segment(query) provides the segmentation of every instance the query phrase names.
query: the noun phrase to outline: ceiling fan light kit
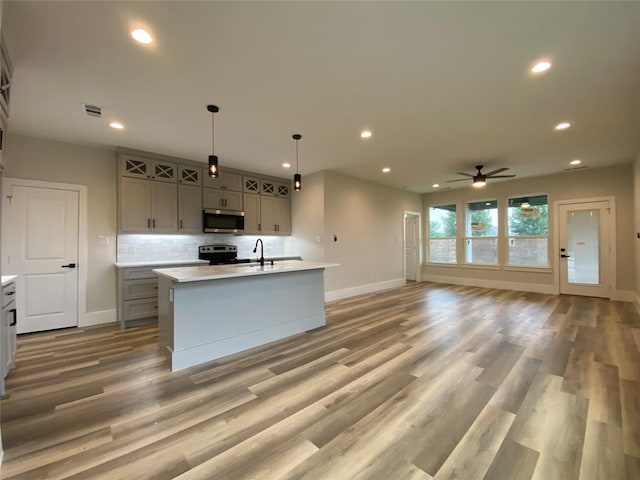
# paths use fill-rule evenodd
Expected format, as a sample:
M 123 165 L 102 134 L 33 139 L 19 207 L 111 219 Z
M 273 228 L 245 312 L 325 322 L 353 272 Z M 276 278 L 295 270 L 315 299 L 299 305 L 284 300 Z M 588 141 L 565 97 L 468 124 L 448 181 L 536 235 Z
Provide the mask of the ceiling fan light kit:
M 483 165 L 478 165 L 474 167 L 478 170 L 475 174 L 471 174 L 464 172 L 455 172 L 459 175 L 461 175 L 467 178 L 458 179 L 454 180 L 448 180 L 447 183 L 462 181 L 468 180 L 468 178 L 472 179 L 472 186 L 478 188 L 485 186 L 487 182 L 487 179 L 494 178 L 512 178 L 516 176 L 515 174 L 507 175 L 497 175 L 509 169 L 506 167 L 502 167 L 494 170 L 485 174 L 482 171 Z

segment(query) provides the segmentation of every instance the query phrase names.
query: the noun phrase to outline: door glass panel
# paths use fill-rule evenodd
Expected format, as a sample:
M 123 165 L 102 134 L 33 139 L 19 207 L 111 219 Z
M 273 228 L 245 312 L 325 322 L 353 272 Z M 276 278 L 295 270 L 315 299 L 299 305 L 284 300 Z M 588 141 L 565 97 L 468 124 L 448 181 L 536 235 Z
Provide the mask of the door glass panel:
M 596 285 L 600 284 L 599 253 L 599 209 L 592 210 L 567 211 L 567 253 L 570 257 L 567 259 L 568 283 L 592 284 Z

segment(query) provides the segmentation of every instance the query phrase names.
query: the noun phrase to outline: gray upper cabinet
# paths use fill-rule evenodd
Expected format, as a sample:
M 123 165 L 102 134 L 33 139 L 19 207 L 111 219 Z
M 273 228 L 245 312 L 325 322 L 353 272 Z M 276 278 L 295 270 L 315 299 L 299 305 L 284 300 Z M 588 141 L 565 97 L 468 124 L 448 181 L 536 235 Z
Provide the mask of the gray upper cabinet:
M 202 168 L 186 165 L 178 165 L 178 182 L 182 184 L 191 185 L 195 185 L 199 186 L 202 185 Z
M 243 176 L 243 192 L 248 193 L 260 194 L 261 188 L 260 179 L 257 177 L 247 176 Z
M 178 164 L 165 161 L 127 155 L 120 155 L 120 175 L 138 178 L 145 178 L 151 180 L 160 181 L 170 183 L 176 183 L 178 179 Z
M 203 188 L 203 208 L 208 209 L 220 209 L 240 211 L 242 210 L 242 192 L 228 191 L 219 189 L 207 188 Z
M 175 233 L 177 229 L 177 185 L 168 183 L 135 178 L 121 177 L 119 187 L 119 207 L 120 231 L 124 233 Z
M 190 233 L 197 234 L 202 233 L 202 188 L 195 185 L 180 184 L 178 187 L 178 231 L 185 234 Z
M 261 179 L 261 190 L 260 192 L 262 195 L 280 197 L 285 198 L 289 198 L 291 188 L 289 184 L 268 179 Z
M 0 115 L 5 119 L 9 118 L 9 112 L 11 88 L 13 69 L 3 36 L 0 45 Z
M 218 177 L 212 178 L 206 174 L 203 178 L 203 186 L 205 187 L 233 191 L 242 192 L 243 188 L 243 179 L 242 174 L 223 170 L 221 169 Z
M 159 155 L 118 147 L 118 219 L 119 233 L 171 233 L 202 234 L 202 209 L 245 211 L 245 234 L 291 235 L 291 208 L 290 203 L 291 181 L 274 177 L 264 177 L 246 172 L 222 169 L 217 179 L 207 176 L 207 169 L 199 163 L 180 159 L 171 160 Z

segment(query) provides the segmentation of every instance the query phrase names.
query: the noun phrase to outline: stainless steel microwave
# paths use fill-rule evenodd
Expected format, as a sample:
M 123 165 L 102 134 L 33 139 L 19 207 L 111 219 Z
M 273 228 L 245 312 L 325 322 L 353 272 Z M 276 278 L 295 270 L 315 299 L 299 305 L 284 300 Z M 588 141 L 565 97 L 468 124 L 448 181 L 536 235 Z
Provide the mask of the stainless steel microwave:
M 203 211 L 203 231 L 206 233 L 244 233 L 244 212 L 240 211 L 205 209 Z

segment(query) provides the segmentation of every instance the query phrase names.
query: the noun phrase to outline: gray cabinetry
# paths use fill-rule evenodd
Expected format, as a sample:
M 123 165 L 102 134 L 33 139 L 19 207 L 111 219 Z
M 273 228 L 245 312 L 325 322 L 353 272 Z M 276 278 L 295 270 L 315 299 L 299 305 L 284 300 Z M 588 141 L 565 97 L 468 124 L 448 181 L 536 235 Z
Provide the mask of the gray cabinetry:
M 208 209 L 220 209 L 241 211 L 243 209 L 242 202 L 242 193 L 237 191 L 231 191 L 219 189 L 207 188 L 203 188 L 203 208 Z
M 121 329 L 157 320 L 158 310 L 158 283 L 157 276 L 151 271 L 155 268 L 169 268 L 179 266 L 189 266 L 202 264 L 200 261 L 192 264 L 180 264 L 156 266 L 126 267 L 118 269 L 118 319 Z
M 288 198 L 283 198 L 267 196 L 261 196 L 260 201 L 260 217 L 261 233 L 275 235 L 288 235 L 291 233 L 290 214 L 290 202 Z
M 207 175 L 203 178 L 203 186 L 216 189 L 242 192 L 243 186 L 242 174 L 226 170 L 221 169 L 218 177 L 212 178 Z
M 172 183 L 158 182 L 146 179 L 121 176 L 119 187 L 119 209 L 120 229 L 121 233 L 173 233 L 177 231 L 178 220 L 177 215 L 177 185 Z
M 178 186 L 178 231 L 181 233 L 192 233 L 197 234 L 202 233 L 202 188 L 195 185 L 182 184 Z
M 243 198 L 245 217 L 245 227 L 244 234 L 261 234 L 260 226 L 260 202 L 261 198 L 260 195 L 251 193 L 244 193 Z

